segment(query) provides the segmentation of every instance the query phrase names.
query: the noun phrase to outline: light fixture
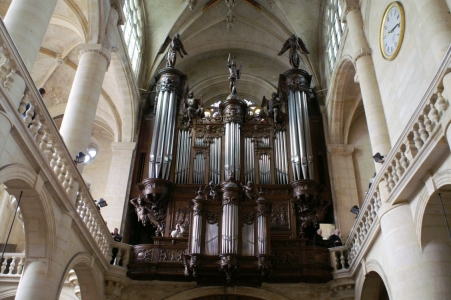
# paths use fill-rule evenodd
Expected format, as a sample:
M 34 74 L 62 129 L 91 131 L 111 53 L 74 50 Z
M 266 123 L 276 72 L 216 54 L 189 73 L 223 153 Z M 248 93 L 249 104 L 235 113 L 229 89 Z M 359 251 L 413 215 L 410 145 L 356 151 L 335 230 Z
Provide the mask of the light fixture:
M 373 158 L 376 163 L 384 163 L 384 160 L 385 156 L 381 155 L 378 151 L 374 156 L 373 154 Z
M 85 158 L 86 155 L 84 153 L 80 152 L 79 152 L 77 156 L 75 158 L 74 162 L 75 164 L 82 163 L 84 162 Z
M 350 212 L 356 215 L 356 219 L 358 215 L 360 210 L 358 206 L 356 205 L 355 205 L 351 208 Z
M 108 205 L 106 201 L 102 198 L 100 198 L 97 202 L 97 207 L 100 211 L 100 208 L 106 207 Z

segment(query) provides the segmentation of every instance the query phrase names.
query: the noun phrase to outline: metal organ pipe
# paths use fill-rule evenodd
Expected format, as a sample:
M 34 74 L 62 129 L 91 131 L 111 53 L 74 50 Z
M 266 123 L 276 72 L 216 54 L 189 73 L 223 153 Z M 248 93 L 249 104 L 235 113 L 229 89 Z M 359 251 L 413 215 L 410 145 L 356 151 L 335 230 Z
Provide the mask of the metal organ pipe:
M 303 117 L 305 133 L 306 147 L 306 152 L 308 168 L 308 179 L 314 179 L 313 159 L 313 155 L 311 137 L 309 120 L 308 111 L 307 100 L 307 96 L 305 92 L 303 92 L 302 95 L 302 103 Z

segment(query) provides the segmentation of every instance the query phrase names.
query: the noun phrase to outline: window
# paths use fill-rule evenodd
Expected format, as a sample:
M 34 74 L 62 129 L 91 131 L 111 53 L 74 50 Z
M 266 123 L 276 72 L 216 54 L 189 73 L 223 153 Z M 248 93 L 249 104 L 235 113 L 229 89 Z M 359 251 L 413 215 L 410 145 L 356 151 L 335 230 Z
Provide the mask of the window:
M 335 62 L 337 58 L 338 52 L 341 45 L 341 41 L 344 30 L 344 25 L 342 22 L 342 17 L 341 0 L 327 0 L 327 5 L 325 15 L 325 36 L 327 47 L 326 51 L 330 69 L 331 73 L 333 71 Z
M 136 76 L 137 75 L 139 63 L 141 58 L 142 36 L 143 21 L 142 20 L 142 13 L 141 9 L 139 5 L 140 0 L 125 0 L 125 3 L 123 9 L 125 20 L 123 27 L 123 34 L 132 68 Z

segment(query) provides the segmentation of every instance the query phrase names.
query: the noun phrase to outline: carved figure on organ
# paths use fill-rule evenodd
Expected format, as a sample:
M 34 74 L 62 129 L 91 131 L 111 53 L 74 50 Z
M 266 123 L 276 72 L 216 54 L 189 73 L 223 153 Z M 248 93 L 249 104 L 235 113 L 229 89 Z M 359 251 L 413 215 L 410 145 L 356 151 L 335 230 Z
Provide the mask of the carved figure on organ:
M 282 96 L 281 94 L 279 95 L 275 92 L 273 92 L 271 97 L 272 98 L 268 100 L 265 96 L 263 96 L 262 103 L 262 108 L 264 108 L 265 115 L 268 117 L 272 117 L 274 119 L 274 123 L 277 123 L 283 121 L 283 114 L 281 110 L 281 108 L 282 104 L 280 100 Z
M 241 183 L 240 183 L 245 193 L 245 197 L 249 199 L 250 200 L 255 200 L 257 199 L 258 191 L 256 186 L 250 181 L 248 181 L 246 185 L 244 185 Z
M 217 185 L 215 185 L 213 181 L 210 181 L 208 185 L 205 187 L 204 192 L 205 198 L 213 200 L 218 200 L 218 192 L 217 192 L 219 184 Z
M 149 220 L 148 219 L 147 214 L 150 213 L 150 209 L 147 207 L 145 202 L 141 195 L 139 197 L 134 199 L 130 200 L 130 203 L 135 207 L 135 211 L 138 217 L 138 221 L 139 221 L 144 225 L 142 226 L 146 226 Z
M 236 94 L 236 87 L 237 79 L 238 81 L 241 77 L 241 75 L 242 63 L 239 69 L 236 66 L 236 62 L 233 60 L 231 60 L 231 56 L 230 53 L 228 58 L 229 76 L 229 82 L 231 94 Z
M 184 102 L 184 108 L 183 112 L 186 119 L 187 117 L 190 123 L 191 119 L 197 116 L 201 118 L 204 117 L 204 109 L 202 106 L 202 97 L 201 95 L 199 99 L 195 99 L 194 96 L 193 92 L 189 92 Z
M 158 54 L 162 54 L 168 45 L 170 45 L 169 46 L 166 57 L 166 67 L 174 68 L 176 61 L 176 53 L 178 52 L 183 59 L 183 54 L 188 55 L 188 54 L 185 50 L 183 45 L 180 39 L 180 34 L 176 33 L 172 40 L 168 37 L 166 37 L 166 39 L 162 46 L 160 48 Z
M 280 56 L 284 53 L 289 49 L 290 50 L 289 54 L 289 58 L 290 64 L 295 69 L 299 68 L 300 60 L 299 54 L 298 51 L 299 51 L 303 54 L 310 54 L 306 47 L 301 38 L 299 38 L 294 34 L 292 34 L 292 36 L 286 40 L 281 50 L 278 54 Z

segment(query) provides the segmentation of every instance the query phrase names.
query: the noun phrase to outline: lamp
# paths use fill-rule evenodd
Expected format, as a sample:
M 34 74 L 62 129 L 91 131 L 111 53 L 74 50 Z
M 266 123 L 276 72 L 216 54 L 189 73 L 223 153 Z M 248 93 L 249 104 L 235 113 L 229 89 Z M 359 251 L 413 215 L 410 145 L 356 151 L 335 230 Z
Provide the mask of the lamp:
M 76 164 L 84 162 L 84 159 L 86 155 L 84 153 L 80 152 L 79 152 L 77 156 L 75 158 L 74 163 Z
M 356 219 L 358 215 L 359 214 L 359 210 L 360 210 L 358 206 L 356 205 L 355 205 L 351 208 L 350 212 L 356 215 Z
M 97 201 L 97 205 L 99 209 L 108 205 L 106 201 L 102 198 L 101 198 Z
M 382 156 L 378 151 L 374 156 L 373 154 L 373 158 L 376 163 L 384 163 L 384 157 L 386 156 Z

